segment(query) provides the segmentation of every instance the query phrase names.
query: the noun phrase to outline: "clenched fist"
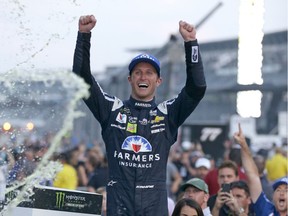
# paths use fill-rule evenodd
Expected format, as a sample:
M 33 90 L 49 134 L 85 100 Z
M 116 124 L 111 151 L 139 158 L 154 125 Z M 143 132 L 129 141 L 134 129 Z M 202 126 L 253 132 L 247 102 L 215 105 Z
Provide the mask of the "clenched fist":
M 79 19 L 79 32 L 85 33 L 89 33 L 94 27 L 95 26 L 97 21 L 93 15 L 84 15 L 86 16 L 81 16 Z
M 196 40 L 196 30 L 194 26 L 186 22 L 181 20 L 180 22 L 179 20 L 179 31 L 185 42 L 190 41 Z

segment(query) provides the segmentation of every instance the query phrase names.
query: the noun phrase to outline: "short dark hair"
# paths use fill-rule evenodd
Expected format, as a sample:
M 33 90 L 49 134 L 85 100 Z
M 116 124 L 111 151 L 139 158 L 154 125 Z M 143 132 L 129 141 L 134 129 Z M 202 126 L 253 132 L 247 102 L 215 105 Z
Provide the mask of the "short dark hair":
M 197 213 L 198 216 L 204 216 L 201 206 L 195 201 L 189 198 L 182 198 L 184 199 L 180 199 L 176 204 L 175 207 L 171 216 L 180 216 L 181 211 L 184 206 L 188 206 L 195 209 Z
M 227 161 L 223 161 L 218 168 L 218 173 L 219 171 L 220 170 L 224 168 L 229 168 L 233 170 L 234 170 L 236 176 L 238 176 L 238 167 L 236 163 L 230 160 L 225 160 Z
M 249 188 L 246 182 L 242 180 L 237 181 L 233 182 L 230 184 L 230 188 L 232 189 L 234 188 L 243 189 L 248 197 L 249 195 L 250 197 L 250 193 Z

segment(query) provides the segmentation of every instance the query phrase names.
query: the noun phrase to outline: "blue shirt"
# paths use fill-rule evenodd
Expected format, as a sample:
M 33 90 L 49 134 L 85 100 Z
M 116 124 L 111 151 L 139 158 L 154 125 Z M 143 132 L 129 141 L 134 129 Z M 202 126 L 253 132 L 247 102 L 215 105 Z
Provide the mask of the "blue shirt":
M 254 210 L 257 216 L 280 216 L 279 212 L 276 209 L 272 202 L 269 200 L 267 198 L 263 191 L 262 191 L 256 202 L 253 205 Z

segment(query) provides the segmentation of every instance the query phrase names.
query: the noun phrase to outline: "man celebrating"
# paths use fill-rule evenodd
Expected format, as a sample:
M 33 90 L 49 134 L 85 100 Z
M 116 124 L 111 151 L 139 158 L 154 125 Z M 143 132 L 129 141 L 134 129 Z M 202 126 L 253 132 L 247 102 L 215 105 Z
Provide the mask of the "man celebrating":
M 168 214 L 166 180 L 166 166 L 170 148 L 177 138 L 177 131 L 180 126 L 193 111 L 203 97 L 206 89 L 206 85 L 202 62 L 196 37 L 196 31 L 193 26 L 183 21 L 179 21 L 179 31 L 184 40 L 186 63 L 186 84 L 177 97 L 159 104 L 155 104 L 155 95 L 157 87 L 163 82 L 160 73 L 160 62 L 154 56 L 147 54 L 141 54 L 133 58 L 129 66 L 129 72 L 128 81 L 131 87 L 131 94 L 128 100 L 123 101 L 104 92 L 91 74 L 90 67 L 90 45 L 91 31 L 97 22 L 93 15 L 80 16 L 79 23 L 79 29 L 74 57 L 73 71 L 84 79 L 90 86 L 90 97 L 84 101 L 102 127 L 102 135 L 106 148 L 109 171 L 109 182 L 107 186 L 107 215 L 143 216 L 148 215 L 166 216 Z
M 284 177 L 276 181 L 273 185 L 274 192 L 273 195 L 273 204 L 269 201 L 263 191 L 257 167 L 254 161 L 248 145 L 244 136 L 241 128 L 239 123 L 239 131 L 234 134 L 234 139 L 240 144 L 241 148 L 241 155 L 243 163 L 243 167 L 247 176 L 247 183 L 249 188 L 252 201 L 254 205 L 254 209 L 257 216 L 287 216 L 288 214 L 287 202 L 288 186 L 288 177 Z

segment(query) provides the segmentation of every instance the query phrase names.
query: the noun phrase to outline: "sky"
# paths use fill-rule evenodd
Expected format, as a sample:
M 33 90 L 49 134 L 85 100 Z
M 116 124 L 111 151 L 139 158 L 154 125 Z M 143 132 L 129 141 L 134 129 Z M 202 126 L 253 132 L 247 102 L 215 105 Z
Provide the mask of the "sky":
M 179 20 L 184 20 L 194 25 L 200 22 L 220 1 L 214 0 L 148 0 L 142 1 L 136 0 L 31 0 L 0 0 L 0 72 L 6 72 L 15 68 L 26 68 L 56 70 L 71 70 L 78 27 L 78 20 L 81 15 L 92 14 L 97 18 L 97 26 L 92 30 L 91 49 L 91 69 L 97 72 L 104 71 L 106 67 L 126 65 L 137 53 L 128 51 L 132 49 L 161 47 L 168 41 L 171 34 L 177 33 Z M 222 0 L 222 6 L 203 24 L 197 30 L 197 38 L 200 43 L 237 38 L 239 27 L 239 12 L 240 0 Z M 287 0 L 265 0 L 264 28 L 264 33 L 268 33 L 287 29 Z

